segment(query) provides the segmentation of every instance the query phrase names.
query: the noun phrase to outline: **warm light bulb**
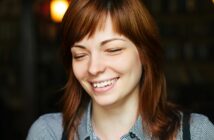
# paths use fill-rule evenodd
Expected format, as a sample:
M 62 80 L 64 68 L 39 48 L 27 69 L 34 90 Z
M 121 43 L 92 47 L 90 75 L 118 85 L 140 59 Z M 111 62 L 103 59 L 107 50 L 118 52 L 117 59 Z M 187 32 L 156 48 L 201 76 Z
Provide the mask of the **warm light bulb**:
M 50 12 L 52 20 L 56 22 L 61 22 L 62 19 L 67 9 L 69 4 L 67 0 L 52 0 L 50 4 Z

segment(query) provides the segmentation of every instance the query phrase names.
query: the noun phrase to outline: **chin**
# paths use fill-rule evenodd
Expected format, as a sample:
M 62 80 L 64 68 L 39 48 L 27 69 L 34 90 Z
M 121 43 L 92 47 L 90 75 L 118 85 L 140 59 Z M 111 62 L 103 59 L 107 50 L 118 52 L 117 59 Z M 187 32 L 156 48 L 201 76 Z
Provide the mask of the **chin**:
M 102 98 L 104 99 L 95 99 L 93 100 L 94 104 L 99 105 L 97 106 L 108 107 L 113 106 L 116 102 L 116 100 L 114 99 Z

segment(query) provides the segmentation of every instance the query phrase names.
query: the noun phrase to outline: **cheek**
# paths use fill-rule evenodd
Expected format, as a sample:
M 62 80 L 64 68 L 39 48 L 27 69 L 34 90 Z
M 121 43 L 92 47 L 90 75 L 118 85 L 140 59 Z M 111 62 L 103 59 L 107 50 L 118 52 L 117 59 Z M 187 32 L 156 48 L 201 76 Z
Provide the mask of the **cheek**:
M 141 71 L 142 64 L 141 63 L 140 58 L 138 54 L 139 53 L 135 53 L 131 52 L 133 53 L 127 53 L 120 57 L 112 61 L 111 65 L 116 69 L 117 69 L 118 72 L 124 73 L 133 71 L 137 72 Z
M 83 79 L 85 77 L 86 71 L 86 65 L 81 64 L 73 62 L 72 67 L 75 77 L 79 80 Z

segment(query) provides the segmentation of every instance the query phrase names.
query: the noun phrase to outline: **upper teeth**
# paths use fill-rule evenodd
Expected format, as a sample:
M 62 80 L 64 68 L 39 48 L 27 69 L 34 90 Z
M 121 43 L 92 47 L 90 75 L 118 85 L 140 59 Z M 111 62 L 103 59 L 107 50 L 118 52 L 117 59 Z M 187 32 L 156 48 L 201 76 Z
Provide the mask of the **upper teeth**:
M 108 86 L 114 83 L 117 79 L 116 78 L 114 79 L 108 80 L 100 82 L 94 83 L 92 84 L 94 88 L 100 88 Z

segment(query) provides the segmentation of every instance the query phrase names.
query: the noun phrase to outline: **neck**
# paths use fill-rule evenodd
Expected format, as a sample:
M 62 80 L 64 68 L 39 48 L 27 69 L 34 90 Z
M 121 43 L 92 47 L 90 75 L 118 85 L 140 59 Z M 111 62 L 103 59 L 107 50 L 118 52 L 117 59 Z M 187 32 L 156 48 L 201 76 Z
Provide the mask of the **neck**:
M 129 98 L 128 101 L 121 103 L 119 103 L 112 105 L 106 107 L 100 106 L 95 103 L 92 104 L 93 107 L 92 112 L 92 122 L 93 128 L 97 136 L 101 139 L 106 139 L 104 140 L 111 139 L 120 139 L 121 136 L 127 133 L 131 129 L 135 122 L 138 116 L 138 95 L 136 95 L 134 96 Z

